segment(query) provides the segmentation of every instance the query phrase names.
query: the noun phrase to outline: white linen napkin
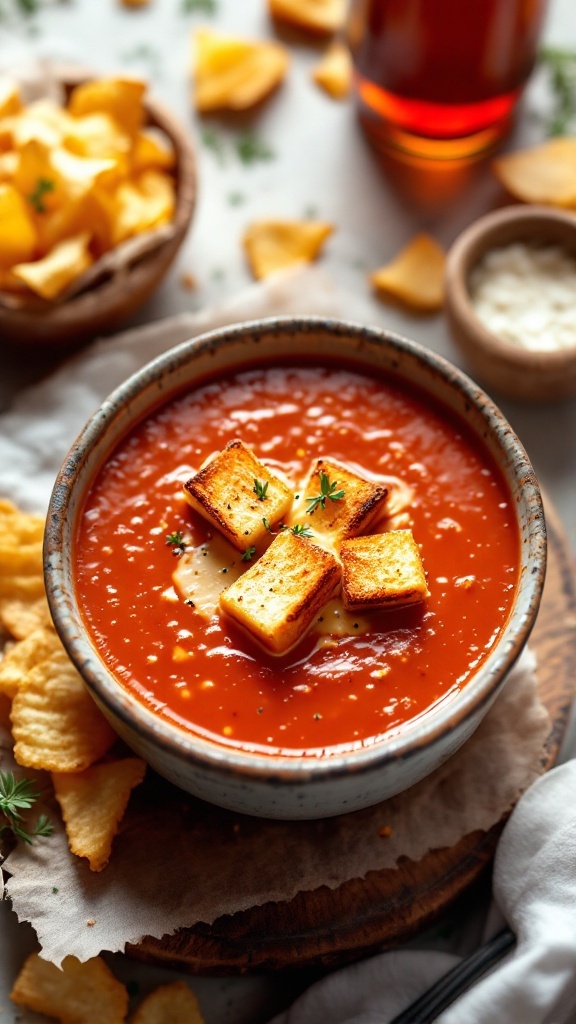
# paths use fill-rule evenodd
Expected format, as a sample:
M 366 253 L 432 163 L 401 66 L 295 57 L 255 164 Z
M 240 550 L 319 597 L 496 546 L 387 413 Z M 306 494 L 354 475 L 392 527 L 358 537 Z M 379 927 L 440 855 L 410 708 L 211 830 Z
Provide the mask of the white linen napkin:
M 573 1024 L 576 1019 L 576 760 L 571 760 L 540 777 L 521 798 L 503 832 L 495 858 L 493 892 L 496 903 L 518 940 L 514 951 L 437 1018 L 437 1024 Z M 409 950 L 382 954 L 326 977 L 303 994 L 288 1011 L 275 1017 L 271 1024 L 386 1024 L 459 961 L 457 957 L 445 953 Z

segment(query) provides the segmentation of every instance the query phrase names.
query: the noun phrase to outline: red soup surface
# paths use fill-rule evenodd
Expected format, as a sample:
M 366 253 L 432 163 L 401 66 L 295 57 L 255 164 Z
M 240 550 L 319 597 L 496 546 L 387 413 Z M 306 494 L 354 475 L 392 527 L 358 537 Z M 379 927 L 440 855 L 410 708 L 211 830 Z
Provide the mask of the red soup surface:
M 89 494 L 75 545 L 77 591 L 86 624 L 101 657 L 118 679 L 156 713 L 190 730 L 243 749 L 303 755 L 366 745 L 456 696 L 492 648 L 507 620 L 517 583 L 519 542 L 509 493 L 499 472 L 457 419 L 395 382 L 336 367 L 268 365 L 207 383 L 154 412 L 121 443 L 101 470 Z M 423 560 L 431 597 L 413 607 L 348 615 L 345 635 L 312 629 L 291 652 L 279 658 L 266 654 L 217 612 L 208 618 L 177 594 L 172 577 L 179 560 L 166 536 L 181 531 L 192 550 L 215 542 L 214 531 L 183 500 L 182 485 L 208 457 L 238 436 L 273 470 L 282 471 L 298 487 L 317 457 L 335 458 L 374 479 L 383 478 L 392 484 L 390 495 L 401 494 L 394 481 L 406 484 L 409 502 L 400 519 L 387 525 L 410 525 Z

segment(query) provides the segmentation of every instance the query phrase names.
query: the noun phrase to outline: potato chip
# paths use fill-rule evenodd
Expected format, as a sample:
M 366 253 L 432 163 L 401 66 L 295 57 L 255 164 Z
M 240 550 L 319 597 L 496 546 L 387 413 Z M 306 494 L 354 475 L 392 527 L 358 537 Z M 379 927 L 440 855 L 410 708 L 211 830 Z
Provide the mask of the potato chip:
M 0 597 L 0 624 L 15 640 L 23 640 L 37 629 L 50 626 L 52 621 L 46 597 L 44 595 L 36 599 L 25 599 L 17 597 Z
M 160 985 L 146 996 L 140 1004 L 131 1020 L 131 1024 L 205 1024 L 196 996 L 184 981 L 176 981 L 164 985 Z
M 80 772 L 99 760 L 115 741 L 116 736 L 92 699 L 81 677 L 70 661 L 65 651 L 61 648 L 32 669 L 14 696 L 11 715 L 15 759 L 20 765 L 58 772 Z
M 67 191 L 61 178 L 53 164 L 52 157 L 55 150 L 41 140 L 34 138 L 25 143 L 19 150 L 19 157 L 13 183 L 27 203 L 30 213 L 44 214 L 61 206 L 67 200 Z
M 61 643 L 54 629 L 46 626 L 35 630 L 24 639 L 16 642 L 6 651 L 0 665 L 0 692 L 11 698 L 14 697 L 21 683 L 25 681 L 29 673 L 35 665 L 50 657 L 53 653 L 61 648 Z
M 62 144 L 67 129 L 71 119 L 66 110 L 52 100 L 46 98 L 35 101 L 23 109 L 18 117 L 13 120 L 13 146 L 19 150 L 34 138 L 49 147 L 56 147 Z
M 66 956 L 61 969 L 33 953 L 26 960 L 14 984 L 10 997 L 15 1004 L 55 1018 L 65 1024 L 123 1024 L 128 1008 L 128 994 L 124 985 L 116 979 L 102 958 L 94 957 L 83 963 L 73 956 Z
M 31 259 L 34 254 L 37 243 L 37 233 L 33 223 L 32 216 L 24 198 L 11 183 L 0 184 L 0 267 L 8 269 L 15 263 Z
M 92 264 L 92 257 L 88 249 L 90 238 L 88 232 L 71 238 L 65 239 L 56 245 L 42 258 L 33 262 L 16 264 L 12 269 L 13 274 L 33 291 L 46 299 L 53 299 L 59 295 Z
M 299 27 L 316 32 L 328 33 L 336 31 L 344 27 L 346 12 L 346 0 L 269 0 L 269 9 L 272 16 L 281 20 L 289 22 Z
M 135 137 L 132 158 L 132 172 L 136 175 L 147 169 L 163 170 L 167 171 L 173 169 L 176 161 L 173 147 L 166 138 L 160 135 L 152 129 L 144 129 Z
M 429 236 L 423 233 L 414 237 L 398 254 L 391 262 L 372 273 L 369 278 L 379 295 L 396 299 L 420 311 L 433 311 L 441 308 L 443 301 L 445 257 L 443 249 Z
M 41 540 L 28 544 L 8 541 L 0 536 L 0 575 L 36 575 L 41 576 L 43 571 L 43 556 Z
M 13 179 L 17 169 L 19 157 L 16 151 L 9 150 L 8 152 L 0 153 L 0 182 L 11 182 Z
M 18 546 L 38 542 L 42 543 L 45 525 L 45 518 L 39 514 L 23 512 L 9 500 L 0 498 L 0 543 L 12 544 Z
M 564 137 L 552 139 L 538 146 L 505 155 L 492 162 L 492 167 L 497 177 L 510 194 L 524 202 L 548 204 L 563 207 L 576 207 L 576 138 Z
M 132 145 L 131 137 L 124 131 L 120 127 L 110 114 L 102 112 L 95 112 L 81 117 L 69 118 L 66 130 L 63 137 L 64 146 L 77 156 L 88 158 L 103 159 L 126 157 L 130 152 Z
M 115 194 L 116 214 L 113 224 L 113 243 L 117 244 L 126 239 L 139 233 L 156 228 L 171 221 L 174 212 L 176 199 L 174 184 L 172 178 L 159 171 L 149 170 L 141 174 L 137 180 L 124 182 L 120 185 Z
M 7 76 L 0 76 L 0 119 L 11 115 L 18 114 L 22 108 L 18 85 L 16 81 Z
M 68 774 L 52 773 L 52 779 L 56 796 L 61 809 L 71 852 L 78 856 L 87 858 L 91 870 L 97 872 L 105 868 L 109 860 L 113 841 L 129 800 L 131 790 L 143 780 L 146 770 L 146 762 L 138 758 L 125 758 L 94 765 L 79 773 Z
M 13 575 L 0 573 L 0 600 L 4 598 L 17 598 L 22 600 L 33 601 L 40 597 L 44 594 L 44 582 L 42 574 L 31 574 Z
M 330 95 L 337 100 L 346 97 L 350 92 L 352 77 L 352 64 L 350 52 L 343 43 L 335 41 L 328 49 L 320 62 L 313 70 L 313 79 L 319 85 Z
M 312 262 L 318 255 L 325 240 L 333 232 L 333 225 L 325 222 L 309 220 L 302 221 L 282 220 L 263 220 L 253 222 L 244 234 L 243 243 L 253 274 L 257 279 L 261 279 L 275 272 L 300 262 Z
M 132 136 L 140 129 L 144 121 L 143 99 L 146 89 L 146 83 L 136 78 L 119 77 L 89 81 L 78 86 L 71 93 L 68 104 L 68 109 L 73 115 L 78 116 L 100 112 L 108 113 L 122 129 Z
M 72 199 L 59 209 L 38 218 L 37 224 L 39 243 L 39 256 L 45 256 L 59 243 L 73 236 L 87 232 L 90 236 L 90 249 L 96 257 L 112 247 L 115 221 L 117 208 L 112 195 L 103 188 L 96 187 L 92 190 Z
M 282 81 L 287 71 L 289 60 L 286 48 L 277 42 L 246 40 L 222 35 L 209 29 L 198 29 L 193 38 L 195 52 L 194 65 L 194 99 L 196 108 L 200 113 L 221 109 L 243 110 L 252 107 L 270 94 Z

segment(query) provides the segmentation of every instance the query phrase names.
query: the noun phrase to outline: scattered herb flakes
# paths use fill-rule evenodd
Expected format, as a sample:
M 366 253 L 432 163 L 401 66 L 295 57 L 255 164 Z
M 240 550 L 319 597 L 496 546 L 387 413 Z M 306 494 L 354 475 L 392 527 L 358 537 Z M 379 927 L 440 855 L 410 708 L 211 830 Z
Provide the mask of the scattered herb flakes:
M 155 78 L 160 77 L 161 61 L 161 56 L 160 51 L 149 44 L 143 42 L 134 46 L 132 49 L 121 54 L 121 60 L 130 63 L 136 62 L 148 65 Z
M 539 54 L 539 62 L 548 74 L 554 101 L 552 116 L 548 124 L 548 135 L 555 136 L 567 134 L 573 124 L 576 114 L 576 51 L 568 51 L 553 47 L 543 47 Z
M 52 180 L 41 177 L 37 180 L 34 191 L 27 196 L 28 200 L 38 214 L 46 212 L 46 207 L 44 203 L 44 197 L 55 189 L 55 184 Z
M 269 521 L 266 517 L 262 517 L 262 521 L 265 528 L 269 533 L 273 533 L 272 528 Z
M 236 140 L 235 146 L 237 155 L 244 164 L 249 165 L 259 161 L 265 161 L 273 159 L 275 155 L 272 149 L 251 130 L 249 129 L 239 134 Z
M 166 536 L 166 544 L 172 547 L 173 553 L 175 556 L 179 556 L 183 554 L 187 546 L 182 533 L 180 531 L 176 531 Z
M 205 126 L 201 129 L 200 136 L 201 142 L 206 148 L 211 150 L 217 158 L 220 164 L 223 165 L 226 163 L 226 153 L 224 141 L 220 132 L 215 128 L 211 126 Z
M 245 197 L 242 193 L 238 192 L 233 192 L 228 194 L 227 200 L 229 205 L 234 207 L 242 205 L 245 201 Z
M 53 831 L 53 826 L 45 814 L 40 816 L 31 832 L 26 831 L 22 826 L 23 817 L 20 811 L 30 809 L 39 795 L 33 783 L 28 779 L 24 778 L 17 780 L 12 772 L 0 772 L 0 814 L 4 820 L 4 824 L 0 824 L 0 832 L 10 832 L 30 845 L 36 836 L 50 836 Z
M 256 549 L 255 546 L 249 546 L 243 553 L 241 557 L 241 561 L 250 561 L 255 553 Z
M 57 894 L 59 892 L 59 888 L 55 886 L 52 887 L 52 892 L 53 894 Z
M 345 494 L 344 490 L 336 490 L 338 485 L 337 481 L 330 483 L 328 475 L 324 471 L 320 471 L 320 484 L 321 490 L 319 495 L 310 498 L 306 498 L 308 505 L 306 512 L 311 515 L 319 505 L 324 510 L 326 506 L 326 499 L 328 498 L 332 501 L 336 501 L 344 498 Z
M 184 14 L 200 13 L 208 15 L 213 15 L 217 13 L 218 6 L 216 0 L 181 0 L 181 12 Z

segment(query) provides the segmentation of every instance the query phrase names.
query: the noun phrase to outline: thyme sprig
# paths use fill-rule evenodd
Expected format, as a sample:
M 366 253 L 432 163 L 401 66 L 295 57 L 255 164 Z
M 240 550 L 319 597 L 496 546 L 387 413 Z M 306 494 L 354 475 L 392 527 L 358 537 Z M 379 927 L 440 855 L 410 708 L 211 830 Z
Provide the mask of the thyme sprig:
M 28 831 L 22 826 L 23 818 L 21 811 L 30 809 L 39 796 L 32 781 L 24 778 L 17 780 L 12 772 L 0 772 L 0 813 L 4 820 L 4 824 L 0 824 L 0 832 L 10 832 L 30 845 L 35 837 L 42 836 L 46 837 L 51 835 L 53 831 L 53 826 L 46 815 L 40 815 L 32 831 Z
M 298 523 L 292 526 L 281 523 L 278 526 L 278 532 L 282 532 L 288 530 L 297 536 L 309 537 L 313 537 L 313 532 L 307 525 Z M 262 517 L 262 521 L 266 529 L 269 533 L 274 534 L 274 531 L 269 521 L 266 517 Z
M 312 514 L 319 505 L 324 510 L 326 507 L 326 500 L 337 501 L 343 499 L 345 495 L 344 489 L 336 490 L 338 486 L 337 480 L 331 483 L 327 474 L 321 470 L 319 474 L 321 493 L 313 497 L 306 498 L 308 505 L 305 513 Z
M 257 479 L 254 479 L 254 485 L 253 490 L 256 495 L 260 501 L 265 501 L 269 484 L 269 481 L 262 482 Z

